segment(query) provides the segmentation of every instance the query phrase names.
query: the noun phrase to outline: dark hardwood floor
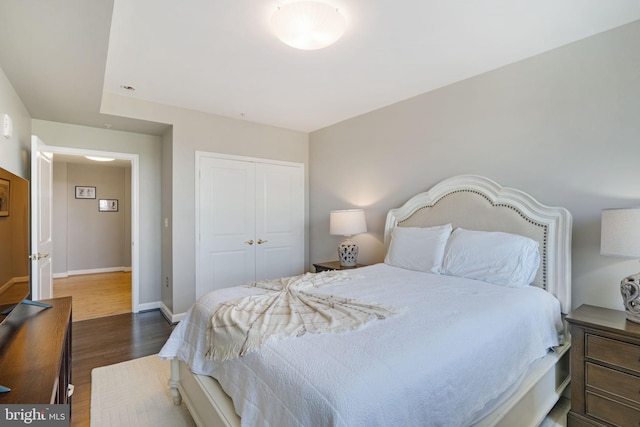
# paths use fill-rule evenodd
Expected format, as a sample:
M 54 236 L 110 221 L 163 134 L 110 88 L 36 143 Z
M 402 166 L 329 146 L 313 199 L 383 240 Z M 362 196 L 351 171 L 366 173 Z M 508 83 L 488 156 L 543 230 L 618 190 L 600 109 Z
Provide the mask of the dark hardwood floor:
M 91 370 L 97 367 L 109 365 L 158 353 L 174 328 L 162 315 L 160 311 L 156 310 L 137 314 L 130 313 L 88 320 L 73 322 L 72 327 L 72 379 L 75 389 L 72 399 L 72 409 L 71 426 L 90 426 L 91 380 Z

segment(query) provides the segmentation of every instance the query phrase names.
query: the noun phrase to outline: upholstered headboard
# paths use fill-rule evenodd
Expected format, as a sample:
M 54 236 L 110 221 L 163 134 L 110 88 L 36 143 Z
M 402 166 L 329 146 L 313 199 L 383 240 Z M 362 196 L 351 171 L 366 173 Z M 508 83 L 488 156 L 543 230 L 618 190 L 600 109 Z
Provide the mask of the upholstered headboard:
M 399 226 L 426 227 L 451 223 L 454 228 L 460 227 L 472 230 L 493 231 L 501 231 L 526 236 L 539 242 L 541 263 L 533 284 L 550 292 L 560 301 L 563 313 L 568 313 L 571 308 L 571 242 L 572 220 L 571 214 L 565 208 L 545 206 L 524 192 L 515 189 L 503 187 L 488 178 L 470 175 L 461 175 L 444 180 L 426 192 L 416 195 L 399 208 L 389 211 L 385 228 L 385 246 L 388 247 L 391 228 Z

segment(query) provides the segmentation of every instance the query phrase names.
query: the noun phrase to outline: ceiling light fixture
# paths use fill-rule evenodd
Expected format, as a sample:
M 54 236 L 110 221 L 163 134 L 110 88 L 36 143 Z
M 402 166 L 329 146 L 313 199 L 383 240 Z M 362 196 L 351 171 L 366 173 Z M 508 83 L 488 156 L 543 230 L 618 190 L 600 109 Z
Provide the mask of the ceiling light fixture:
M 116 159 L 112 158 L 105 157 L 91 156 L 85 156 L 85 158 L 95 161 L 106 162 L 114 161 Z
M 279 6 L 271 18 L 271 27 L 278 38 L 284 43 L 297 49 L 312 50 L 324 48 L 336 42 L 344 33 L 346 29 L 346 19 L 336 7 L 319 1 L 296 1 Z

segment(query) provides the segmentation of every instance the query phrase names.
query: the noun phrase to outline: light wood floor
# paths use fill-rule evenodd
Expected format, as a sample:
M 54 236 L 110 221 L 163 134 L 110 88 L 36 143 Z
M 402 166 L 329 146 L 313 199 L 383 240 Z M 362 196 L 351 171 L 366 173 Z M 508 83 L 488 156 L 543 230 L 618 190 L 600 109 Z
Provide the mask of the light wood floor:
M 72 311 L 73 322 L 126 313 L 131 313 L 132 304 L 131 287 L 131 272 L 115 272 L 96 274 L 72 276 L 65 278 L 58 278 L 53 280 L 53 297 L 73 296 Z

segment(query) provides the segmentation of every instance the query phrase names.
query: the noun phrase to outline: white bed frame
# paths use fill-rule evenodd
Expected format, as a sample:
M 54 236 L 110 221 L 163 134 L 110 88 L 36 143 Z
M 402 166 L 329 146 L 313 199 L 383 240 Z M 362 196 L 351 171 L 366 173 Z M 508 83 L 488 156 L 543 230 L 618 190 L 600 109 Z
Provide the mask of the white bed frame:
M 572 221 L 570 213 L 563 208 L 545 206 L 520 190 L 503 187 L 491 180 L 480 176 L 462 175 L 442 181 L 426 192 L 416 195 L 399 208 L 391 210 L 387 215 L 384 244 L 388 244 L 390 230 L 397 226 L 428 226 L 452 223 L 453 227 L 490 231 L 503 231 L 527 236 L 540 242 L 541 266 L 533 284 L 553 294 L 560 302 L 563 314 L 571 310 L 571 239 Z M 538 426 L 556 403 L 569 383 L 569 339 L 565 329 L 566 343 L 532 366 L 523 381 L 513 393 L 494 410 L 479 422 L 476 426 Z M 240 418 L 234 411 L 233 403 L 216 380 L 210 377 L 193 374 L 184 363 L 174 358 L 169 385 L 176 404 L 184 400 L 197 426 L 228 427 L 240 427 Z

